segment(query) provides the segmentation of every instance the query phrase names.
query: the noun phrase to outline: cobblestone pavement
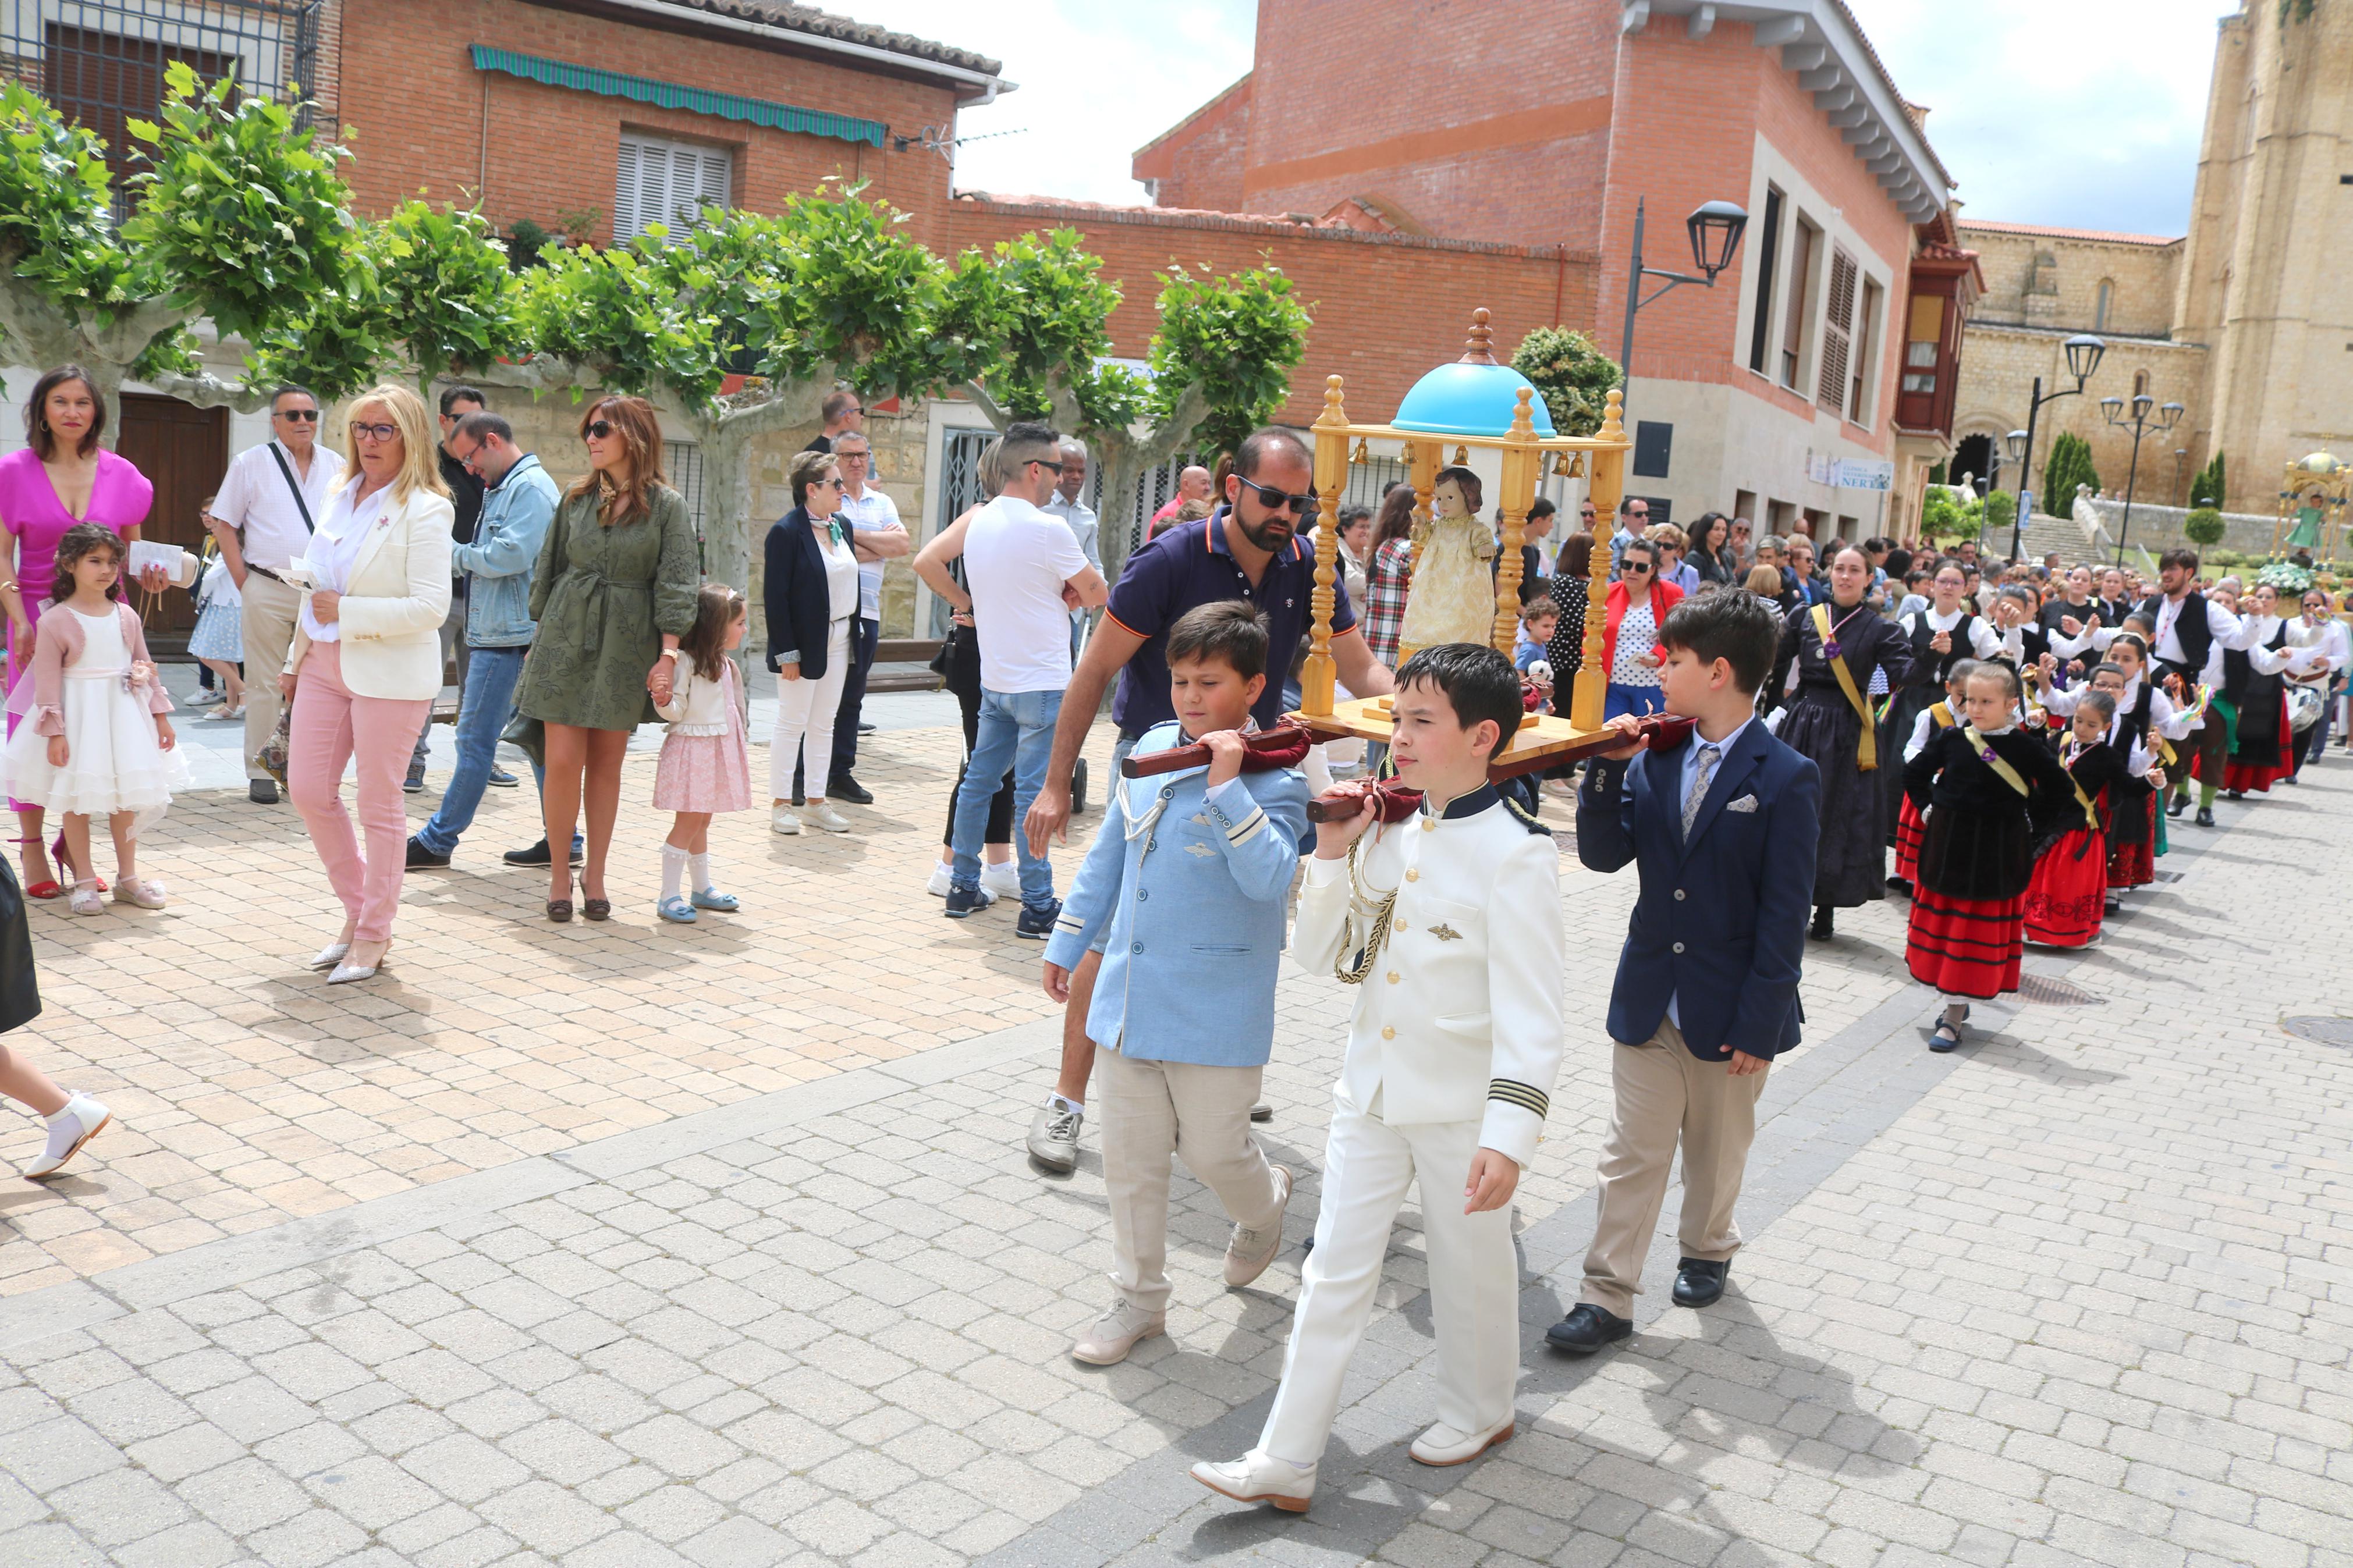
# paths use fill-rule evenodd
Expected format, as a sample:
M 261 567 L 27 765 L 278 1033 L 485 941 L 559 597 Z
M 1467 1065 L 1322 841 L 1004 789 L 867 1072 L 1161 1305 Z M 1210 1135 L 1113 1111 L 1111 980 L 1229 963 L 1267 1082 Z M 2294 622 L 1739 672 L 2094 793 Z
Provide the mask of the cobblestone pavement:
M 1246 1448 L 1264 1416 L 1298 1280 L 1296 1246 L 1250 1290 L 1217 1283 L 1224 1227 L 1206 1194 L 1180 1176 L 1170 1331 L 1117 1369 L 1079 1367 L 1064 1352 L 1107 1301 L 1108 1242 L 1094 1139 L 1068 1181 L 1029 1171 L 1018 1139 L 1047 1082 L 1057 1026 L 1026 998 L 1036 952 L 995 947 L 968 972 L 1002 984 L 987 1018 L 934 1002 L 965 974 L 889 993 L 891 1006 L 935 1009 L 937 1037 L 623 1130 L 587 1131 L 452 1176 L 28 1289 L 0 1302 L 0 1563 L 211 1564 L 1096 1564 L 1256 1554 L 1291 1563 L 1462 1564 L 2353 1563 L 2353 1275 L 2346 1244 L 2347 1051 L 2290 1037 L 2284 1016 L 2353 1016 L 2343 899 L 2353 766 L 2334 758 L 2295 788 L 2178 836 L 2168 873 L 2088 955 L 2036 955 L 2028 1001 L 1978 1014 L 1986 1028 L 1951 1058 L 1924 1050 L 1930 999 L 1900 979 L 1898 904 L 1859 911 L 1808 959 L 1809 1046 L 1774 1071 L 1742 1217 L 1749 1240 L 1719 1307 L 1688 1313 L 1663 1301 L 1672 1241 L 1656 1249 L 1634 1341 L 1582 1363 L 1542 1350 L 1591 1231 L 1593 1160 L 1608 1109 L 1599 1013 L 1632 881 L 1568 873 L 1572 1037 L 1548 1138 L 1518 1202 L 1526 1351 L 1517 1438 L 1473 1466 L 1430 1472 L 1403 1453 L 1426 1415 L 1430 1344 L 1419 1235 L 1409 1209 L 1309 1516 L 1233 1506 L 1184 1478 L 1190 1460 Z M 1294 972 L 1282 984 L 1269 1147 L 1303 1173 L 1288 1235 L 1307 1234 L 1344 991 Z M 802 951 L 753 945 L 774 970 L 773 1040 L 806 1037 Z M 902 884 L 867 893 L 937 963 L 929 902 Z M 585 984 L 589 962 L 659 941 L 640 929 L 535 995 Z

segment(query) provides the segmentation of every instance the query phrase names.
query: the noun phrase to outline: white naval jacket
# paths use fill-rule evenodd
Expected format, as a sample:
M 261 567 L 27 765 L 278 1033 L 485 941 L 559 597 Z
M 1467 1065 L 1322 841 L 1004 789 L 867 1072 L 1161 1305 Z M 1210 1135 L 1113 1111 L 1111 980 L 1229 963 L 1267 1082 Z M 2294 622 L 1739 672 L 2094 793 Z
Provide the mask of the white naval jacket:
M 1348 1105 L 1391 1123 L 1481 1121 L 1480 1143 L 1527 1166 L 1532 1161 L 1563 1056 L 1564 930 L 1558 898 L 1558 851 L 1548 831 L 1532 828 L 1488 785 L 1445 808 L 1367 830 L 1357 858 L 1366 900 L 1356 897 L 1345 859 L 1310 858 L 1293 936 L 1293 955 L 1313 973 L 1331 973 L 1345 953 L 1352 968 L 1378 901 L 1392 889 L 1398 895 L 1385 944 L 1358 989 L 1337 1093 Z

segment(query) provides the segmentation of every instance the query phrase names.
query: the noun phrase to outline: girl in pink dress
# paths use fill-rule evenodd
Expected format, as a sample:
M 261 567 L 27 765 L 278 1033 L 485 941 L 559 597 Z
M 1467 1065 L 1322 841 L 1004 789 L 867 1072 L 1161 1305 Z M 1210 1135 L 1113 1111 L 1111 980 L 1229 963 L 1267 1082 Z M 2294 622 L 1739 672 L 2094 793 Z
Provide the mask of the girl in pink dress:
M 723 584 L 706 583 L 700 588 L 695 626 L 680 642 L 670 702 L 656 709 L 670 723 L 657 766 L 654 806 L 677 813 L 663 849 L 663 892 L 656 910 L 660 919 L 675 923 L 697 923 L 699 910 L 734 912 L 738 900 L 713 886 L 709 863 L 709 827 L 713 814 L 747 810 L 752 805 L 746 739 L 738 700 L 735 665 L 729 654 L 742 646 L 747 627 L 747 604 L 743 595 Z
M 153 500 L 153 486 L 132 464 L 100 447 L 107 408 L 87 370 L 70 363 L 49 371 L 37 381 L 25 410 L 27 447 L 0 458 L 0 524 L 13 539 L 16 563 L 0 583 L 0 606 L 8 619 L 8 684 L 11 694 L 30 675 L 40 609 L 56 577 L 55 551 L 67 530 L 82 522 L 100 523 L 127 542 L 136 541 Z M 33 899 L 54 899 L 63 891 L 43 851 L 45 813 L 37 804 L 10 800 L 19 818 L 26 894 Z M 11 710 L 5 725 L 9 735 L 16 733 L 20 715 Z M 162 587 L 161 573 L 146 586 Z

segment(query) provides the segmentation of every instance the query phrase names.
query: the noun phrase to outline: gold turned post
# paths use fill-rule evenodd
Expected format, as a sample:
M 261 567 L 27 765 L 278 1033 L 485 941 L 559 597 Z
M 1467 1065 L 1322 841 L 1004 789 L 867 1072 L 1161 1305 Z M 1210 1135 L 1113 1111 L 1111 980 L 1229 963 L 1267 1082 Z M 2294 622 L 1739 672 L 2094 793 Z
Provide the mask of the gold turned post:
M 1343 377 L 1335 374 L 1327 377 L 1324 410 L 1314 426 L 1314 480 L 1319 497 L 1321 515 L 1315 539 L 1315 565 L 1311 600 L 1311 650 L 1303 666 L 1301 712 L 1312 718 L 1329 718 L 1335 710 L 1336 671 L 1329 648 L 1335 599 L 1338 502 L 1346 490 L 1348 462 L 1347 419 L 1343 404 Z
M 1622 425 L 1622 390 L 1612 388 L 1607 395 L 1604 421 L 1596 439 L 1603 444 L 1592 453 L 1588 495 L 1595 508 L 1594 542 L 1588 570 L 1588 590 L 1582 658 L 1572 706 L 1572 725 L 1578 731 L 1599 730 L 1603 724 L 1609 671 L 1602 666 L 1610 555 L 1609 548 L 1623 489 L 1626 441 Z
M 1491 641 L 1509 658 L 1516 644 L 1524 563 L 1525 521 L 1533 500 L 1543 456 L 1531 421 L 1533 389 L 1525 386 L 1517 390 L 1515 411 L 1504 439 L 1501 465 L 1502 554 L 1497 563 L 1494 620 Z

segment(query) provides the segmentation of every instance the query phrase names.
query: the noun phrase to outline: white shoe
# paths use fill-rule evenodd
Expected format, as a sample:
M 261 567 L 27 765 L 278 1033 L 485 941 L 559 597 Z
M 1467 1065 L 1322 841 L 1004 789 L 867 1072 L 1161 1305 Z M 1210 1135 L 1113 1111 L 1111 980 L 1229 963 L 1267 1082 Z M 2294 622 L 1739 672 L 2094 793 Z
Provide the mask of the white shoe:
M 371 979 L 378 973 L 379 966 L 359 967 L 344 962 L 337 963 L 330 974 L 326 984 L 351 984 Z
M 167 889 L 164 883 L 147 879 L 117 877 L 111 895 L 114 901 L 149 910 L 166 908 Z
M 1083 1122 L 1083 1111 L 1064 1109 L 1051 1100 L 1036 1113 L 1027 1141 L 1027 1150 L 1031 1159 L 1049 1171 L 1066 1173 L 1075 1169 L 1078 1157 L 1078 1142 Z
M 1287 1167 L 1272 1166 L 1278 1187 L 1277 1213 L 1267 1227 L 1254 1230 L 1237 1223 L 1233 1228 L 1224 1260 L 1224 1278 L 1229 1287 L 1239 1288 L 1251 1284 L 1269 1267 L 1282 1247 L 1283 1214 L 1293 1187 L 1293 1174 Z
M 105 905 L 94 879 L 87 882 L 77 882 L 73 885 L 69 899 L 70 911 L 77 916 L 98 916 L 104 912 Z
M 980 879 L 981 888 L 994 896 L 1020 899 L 1018 864 L 1012 861 L 985 863 Z
M 772 807 L 771 824 L 772 831 L 777 834 L 788 836 L 799 836 L 803 830 L 802 820 L 789 806 L 779 805 Z
M 951 870 L 947 863 L 934 862 L 933 872 L 925 886 L 925 892 L 931 896 L 944 899 L 952 885 Z
M 805 820 L 811 826 L 830 833 L 844 834 L 850 831 L 852 824 L 825 802 L 812 802 L 807 811 Z
M 1441 1468 L 1465 1464 L 1493 1447 L 1510 1439 L 1515 1433 L 1515 1415 L 1507 1415 L 1502 1422 L 1479 1433 L 1467 1434 L 1442 1422 L 1435 1424 L 1415 1439 L 1409 1449 L 1410 1458 L 1426 1466 Z
M 338 967 L 349 950 L 349 942 L 339 942 L 326 945 L 309 962 L 307 967 L 315 970 L 331 970 Z
M 1093 1365 L 1113 1365 L 1124 1361 L 1140 1341 L 1165 1333 L 1166 1312 L 1152 1312 L 1124 1302 L 1081 1337 L 1070 1352 L 1074 1359 Z
M 47 1120 L 47 1140 L 43 1156 L 22 1173 L 27 1180 L 38 1180 L 56 1173 L 111 1121 L 111 1114 L 103 1104 L 83 1094 L 71 1094 L 67 1104 Z
M 1316 1478 L 1316 1467 L 1300 1468 L 1254 1449 L 1237 1461 L 1219 1463 L 1202 1461 L 1192 1466 L 1188 1474 L 1202 1485 L 1227 1497 L 1244 1502 L 1271 1502 L 1277 1509 L 1299 1514 L 1308 1510 Z

